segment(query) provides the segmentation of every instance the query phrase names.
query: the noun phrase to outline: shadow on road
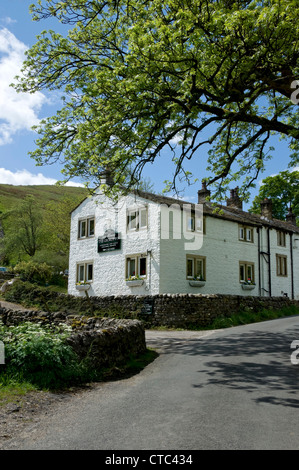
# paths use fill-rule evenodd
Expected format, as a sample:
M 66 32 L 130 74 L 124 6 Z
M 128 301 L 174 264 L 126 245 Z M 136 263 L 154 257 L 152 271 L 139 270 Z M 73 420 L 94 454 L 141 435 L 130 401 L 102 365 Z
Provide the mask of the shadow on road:
M 295 351 L 291 347 L 292 340 L 299 340 L 299 324 L 298 327 L 287 330 L 283 333 L 277 332 L 267 332 L 254 328 L 245 332 L 237 328 L 229 334 L 214 334 L 208 337 L 183 339 L 179 334 L 169 338 L 165 337 L 161 343 L 159 348 L 163 354 L 181 354 L 193 356 L 198 356 L 200 368 L 198 372 L 206 378 L 203 383 L 193 384 L 194 388 L 202 388 L 208 385 L 216 385 L 228 388 L 244 390 L 249 393 L 258 392 L 258 396 L 251 396 L 258 403 L 265 403 L 295 408 L 299 408 L 299 365 L 291 364 L 291 354 Z

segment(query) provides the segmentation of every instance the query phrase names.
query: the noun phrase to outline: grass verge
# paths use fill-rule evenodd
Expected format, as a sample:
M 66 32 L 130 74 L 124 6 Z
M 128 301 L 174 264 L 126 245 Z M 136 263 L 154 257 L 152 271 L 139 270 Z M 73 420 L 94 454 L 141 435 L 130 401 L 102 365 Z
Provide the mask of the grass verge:
M 0 377 L 0 408 L 8 403 L 13 402 L 17 399 L 24 396 L 28 393 L 33 391 L 37 391 L 37 387 L 27 382 L 23 382 L 12 379 L 6 378 L 1 380 L 1 375 Z
M 140 372 L 158 357 L 158 353 L 155 351 L 150 349 L 146 349 L 145 353 L 137 357 L 130 357 L 124 364 L 104 369 L 95 374 L 91 372 L 91 374 L 86 376 L 89 383 L 91 378 L 96 382 L 102 382 L 106 381 L 119 380 L 124 378 L 128 378 Z M 0 407 L 14 401 L 19 398 L 24 396 L 28 393 L 36 391 L 57 391 L 56 386 L 52 390 L 48 386 L 47 388 L 39 387 L 23 378 L 21 374 L 19 376 L 1 373 L 1 368 L 0 370 Z M 80 387 L 80 385 L 84 387 L 84 382 L 78 384 L 77 382 L 73 384 L 71 382 L 62 390 L 66 392 L 72 389 L 73 386 Z
M 295 306 L 289 306 L 291 307 L 286 307 L 279 310 L 264 309 L 258 312 L 254 312 L 250 310 L 239 312 L 241 313 L 231 315 L 230 317 L 220 316 L 213 321 L 206 329 L 219 329 L 259 322 L 272 320 L 284 317 L 291 316 L 299 314 L 299 309 Z

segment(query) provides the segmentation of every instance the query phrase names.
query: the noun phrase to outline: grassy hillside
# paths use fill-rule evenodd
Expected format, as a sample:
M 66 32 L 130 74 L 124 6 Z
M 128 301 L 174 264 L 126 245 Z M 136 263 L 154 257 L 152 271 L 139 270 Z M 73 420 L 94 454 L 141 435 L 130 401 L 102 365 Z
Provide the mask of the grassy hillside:
M 32 261 L 41 262 L 66 268 L 68 264 L 69 234 L 70 212 L 83 200 L 89 195 L 85 188 L 77 187 L 49 185 L 16 186 L 0 184 L 0 265 L 12 266 L 20 261 L 32 259 Z M 40 215 L 36 215 L 34 224 L 37 228 L 33 239 L 31 235 L 26 235 L 28 229 L 24 232 L 23 216 L 28 218 L 27 211 L 23 212 L 23 206 L 20 213 L 20 205 L 27 196 L 33 196 L 35 213 L 37 210 Z M 30 242 L 34 247 L 33 251 L 24 251 L 23 244 L 27 239 L 27 244 L 30 236 Z M 26 220 L 26 225 L 31 227 L 31 221 Z
M 0 184 L 0 211 L 3 212 L 14 207 L 18 203 L 28 195 L 33 195 L 40 208 L 44 208 L 46 204 L 52 201 L 58 201 L 67 196 L 70 198 L 74 199 L 74 208 L 78 203 L 78 199 L 82 198 L 82 200 L 87 196 L 87 192 L 85 188 L 66 186 L 47 185 L 17 186 L 4 184 Z M 73 209 L 70 206 L 70 211 Z

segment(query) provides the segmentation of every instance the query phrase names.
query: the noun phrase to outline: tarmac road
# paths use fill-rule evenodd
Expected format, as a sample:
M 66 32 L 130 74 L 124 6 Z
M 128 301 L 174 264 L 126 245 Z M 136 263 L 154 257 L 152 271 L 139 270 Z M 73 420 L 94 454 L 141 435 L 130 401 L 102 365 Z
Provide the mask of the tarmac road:
M 59 403 L 54 414 L 38 425 L 28 426 L 19 439 L 7 443 L 7 449 L 28 450 L 174 450 L 196 450 L 299 449 L 299 365 L 291 363 L 291 353 L 296 360 L 295 350 L 291 348 L 291 342 L 299 340 L 299 316 L 211 332 L 158 332 L 150 331 L 146 332 L 148 346 L 156 348 L 160 353 L 159 357 L 139 374 L 128 379 L 98 385 L 93 389 L 73 398 L 66 403 Z

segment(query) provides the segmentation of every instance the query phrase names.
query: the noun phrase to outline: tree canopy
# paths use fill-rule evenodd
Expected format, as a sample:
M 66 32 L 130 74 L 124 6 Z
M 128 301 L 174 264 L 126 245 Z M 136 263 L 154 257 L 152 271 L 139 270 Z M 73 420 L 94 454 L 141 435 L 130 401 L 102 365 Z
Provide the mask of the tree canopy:
M 297 218 L 297 223 L 299 223 L 299 171 L 283 171 L 276 175 L 264 178 L 258 194 L 254 199 L 250 212 L 256 213 L 260 213 L 260 203 L 266 198 L 272 199 L 272 211 L 273 217 L 284 221 L 290 207 Z
M 13 223 L 9 224 L 2 241 L 7 258 L 14 254 L 17 257 L 21 259 L 22 255 L 34 256 L 37 250 L 41 247 L 43 238 L 42 217 L 41 211 L 37 205 L 35 199 L 32 195 L 28 195 L 13 208 L 2 215 L 1 218 L 8 219 L 6 218 L 12 219 Z
M 27 190 L 22 187 L 13 187 L 16 189 L 9 191 L 4 184 L 1 192 L 7 191 L 7 197 L 3 198 L 4 204 L 7 208 L 0 211 L 0 257 L 2 265 L 13 265 L 18 262 L 25 261 L 30 261 L 38 263 L 46 263 L 55 268 L 55 271 L 65 270 L 68 266 L 69 256 L 71 210 L 75 208 L 82 200 L 84 196 L 88 197 L 88 191 L 83 190 L 73 191 L 71 187 L 66 191 L 60 191 L 61 188 L 54 188 L 52 192 L 51 186 L 43 187 L 38 187 L 33 191 L 29 186 Z
M 36 21 L 51 18 L 65 24 L 68 31 L 65 36 L 54 31 L 44 31 L 38 36 L 36 44 L 28 51 L 22 74 L 14 85 L 18 91 L 33 92 L 44 89 L 60 91 L 63 98 L 62 108 L 55 115 L 43 120 L 37 128 L 39 134 L 36 150 L 31 154 L 40 165 L 61 161 L 66 179 L 76 176 L 84 177 L 91 185 L 98 185 L 100 171 L 109 168 L 113 175 L 116 189 L 136 184 L 146 165 L 152 163 L 162 151 L 169 150 L 173 158 L 174 172 L 167 176 L 174 188 L 178 175 L 189 177 L 185 163 L 192 158 L 198 161 L 198 177 L 202 164 L 203 149 L 208 146 L 208 184 L 214 186 L 216 193 L 227 188 L 231 180 L 238 180 L 243 195 L 263 169 L 271 153 L 271 137 L 274 133 L 288 140 L 290 151 L 289 164 L 294 167 L 298 162 L 299 138 L 298 122 L 299 78 L 298 58 L 299 50 L 299 12 L 297 0 L 59 0 L 36 0 L 30 9 Z

